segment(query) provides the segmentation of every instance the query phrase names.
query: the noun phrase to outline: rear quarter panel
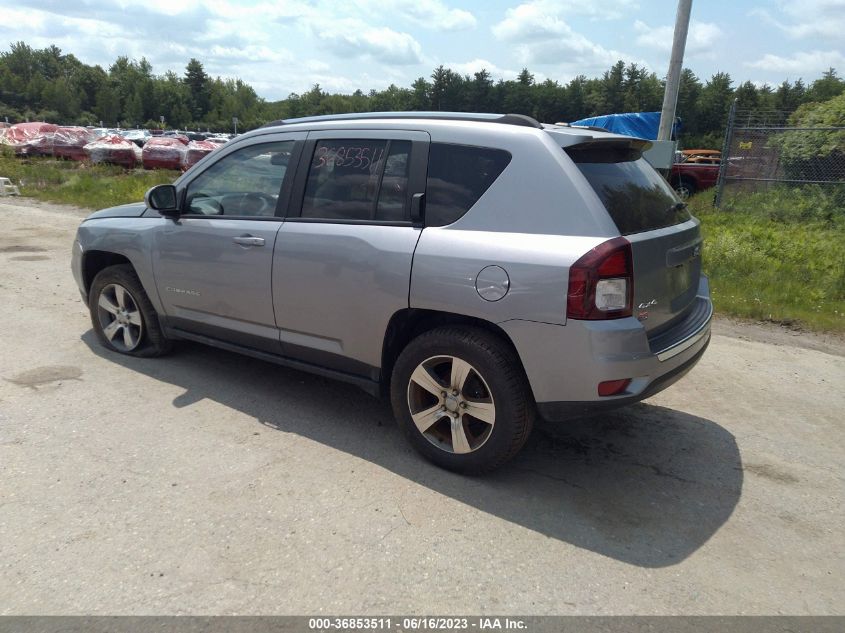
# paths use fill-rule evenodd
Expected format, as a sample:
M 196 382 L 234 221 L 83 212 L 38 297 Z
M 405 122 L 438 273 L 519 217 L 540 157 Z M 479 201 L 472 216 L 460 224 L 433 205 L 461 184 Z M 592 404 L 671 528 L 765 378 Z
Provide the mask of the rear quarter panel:
M 558 236 L 457 230 L 446 228 L 427 228 L 423 232 L 416 249 L 412 272 L 410 307 L 451 312 L 484 319 L 496 323 L 514 319 L 520 319 L 565 325 L 568 269 L 581 255 L 606 239 L 601 237 Z M 477 275 L 486 267 L 493 265 L 503 268 L 508 275 L 509 287 L 507 294 L 496 302 L 482 299 L 476 288 Z

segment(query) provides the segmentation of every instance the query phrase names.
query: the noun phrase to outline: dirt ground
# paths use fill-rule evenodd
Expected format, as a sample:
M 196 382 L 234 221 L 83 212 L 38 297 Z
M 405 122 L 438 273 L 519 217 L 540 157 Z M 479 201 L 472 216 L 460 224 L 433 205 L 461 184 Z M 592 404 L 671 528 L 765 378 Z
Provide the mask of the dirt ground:
M 845 343 L 841 337 L 813 335 L 775 327 L 717 320 L 711 345 L 700 364 L 684 380 L 642 404 L 596 418 L 540 427 L 513 464 L 486 478 L 463 478 L 428 465 L 408 447 L 393 423 L 388 406 L 347 385 L 192 344 L 181 344 L 173 355 L 160 359 L 131 359 L 98 348 L 68 266 L 73 233 L 84 212 L 20 199 L 1 199 L 0 219 L 0 614 L 546 614 L 842 614 L 845 603 L 843 485 L 845 446 Z

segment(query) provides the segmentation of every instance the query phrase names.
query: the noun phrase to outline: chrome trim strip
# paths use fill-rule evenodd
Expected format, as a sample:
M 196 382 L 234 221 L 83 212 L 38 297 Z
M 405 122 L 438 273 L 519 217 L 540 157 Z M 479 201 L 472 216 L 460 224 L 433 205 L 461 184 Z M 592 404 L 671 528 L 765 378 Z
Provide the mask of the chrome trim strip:
M 657 353 L 658 360 L 662 362 L 668 360 L 685 351 L 694 345 L 710 333 L 710 326 L 713 314 L 713 307 L 711 303 L 707 317 L 701 327 L 695 332 L 671 347 Z

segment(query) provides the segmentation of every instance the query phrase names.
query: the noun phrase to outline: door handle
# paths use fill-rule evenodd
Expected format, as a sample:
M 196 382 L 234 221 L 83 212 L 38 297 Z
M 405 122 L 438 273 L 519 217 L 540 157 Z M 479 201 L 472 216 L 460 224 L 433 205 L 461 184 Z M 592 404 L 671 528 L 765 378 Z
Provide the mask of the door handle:
M 265 242 L 264 238 L 260 237 L 256 237 L 248 235 L 244 235 L 233 238 L 234 243 L 238 244 L 242 246 L 264 246 Z

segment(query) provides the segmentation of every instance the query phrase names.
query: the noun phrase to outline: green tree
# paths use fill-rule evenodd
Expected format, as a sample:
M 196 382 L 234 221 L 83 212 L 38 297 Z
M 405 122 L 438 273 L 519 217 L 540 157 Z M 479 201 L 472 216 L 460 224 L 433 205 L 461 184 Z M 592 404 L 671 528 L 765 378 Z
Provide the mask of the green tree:
M 123 120 L 127 126 L 134 126 L 139 124 L 145 120 L 143 102 L 138 90 L 135 90 L 126 102 L 123 112 Z
M 95 108 L 97 96 L 101 88 L 108 80 L 108 75 L 99 65 L 95 66 L 82 65 L 76 72 L 73 77 L 73 82 L 78 95 L 80 99 L 80 108 L 84 111 L 93 111 Z
M 822 77 L 814 81 L 807 92 L 806 99 L 810 102 L 823 102 L 841 94 L 845 91 L 845 81 L 839 78 L 835 69 L 831 67 L 823 73 Z
M 208 87 L 209 77 L 205 72 L 202 63 L 194 58 L 192 58 L 187 65 L 184 80 L 190 91 L 190 101 L 191 113 L 195 121 L 200 121 L 205 117 L 209 110 L 210 103 L 209 86 Z
M 701 131 L 701 127 L 698 117 L 698 103 L 700 96 L 702 87 L 700 82 L 696 75 L 689 69 L 685 68 L 682 71 L 680 79 L 678 97 L 676 107 L 676 116 L 681 119 L 681 128 L 684 134 L 696 134 Z
M 406 89 L 399 88 L 395 84 L 391 84 L 387 89 L 379 92 L 374 92 L 370 95 L 369 102 L 369 106 L 372 111 L 402 111 L 410 109 L 411 97 L 411 92 Z M 333 113 L 339 110 L 332 109 Z
M 523 113 L 545 121 L 571 121 L 590 116 L 627 111 L 653 111 L 659 109 L 663 95 L 663 81 L 640 66 L 619 61 L 598 77 L 577 76 L 564 86 L 551 77 L 538 84 L 530 70 L 525 67 L 514 80 L 494 80 L 485 68 L 471 75 L 461 75 L 442 65 L 434 69 L 429 80 L 421 76 L 408 87 L 393 84 L 382 90 L 356 90 L 350 94 L 329 93 L 319 86 L 272 103 L 259 98 L 252 87 L 238 79 L 209 78 L 200 59 L 189 59 L 182 77 L 170 72 L 156 77 L 147 59 L 137 61 L 121 55 L 104 71 L 100 66 L 90 66 L 55 46 L 35 50 L 24 42 L 16 42 L 0 53 L 0 111 L 15 119 L 48 115 L 57 121 L 87 123 L 94 121 L 136 123 L 165 117 L 169 127 L 194 125 L 229 131 L 233 115 L 239 118 L 239 129 L 249 129 L 271 120 L 318 114 L 391 110 L 440 110 Z M 772 110 L 805 113 L 813 107 L 805 104 L 825 101 L 844 92 L 845 83 L 832 68 L 810 84 L 785 81 L 774 90 L 766 85 L 758 88 L 746 81 L 733 91 L 729 75 L 717 72 L 705 85 L 687 68 L 682 73 L 677 105 L 685 145 L 718 146 L 722 137 L 727 111 L 735 95 L 741 100 L 741 107 L 760 114 Z
M 752 110 L 757 108 L 759 99 L 758 90 L 754 84 L 749 81 L 747 81 L 737 87 L 733 97 L 737 100 L 737 108 L 744 110 L 748 109 Z
M 452 71 L 447 69 L 441 64 L 433 72 L 431 76 L 432 82 L 430 92 L 430 100 L 432 109 L 438 111 L 447 110 L 445 101 L 448 86 L 452 78 Z
M 101 86 L 96 98 L 94 113 L 105 126 L 116 125 L 120 114 L 120 100 L 116 90 L 107 82 Z
M 59 77 L 52 81 L 47 83 L 44 88 L 42 95 L 42 101 L 45 108 L 58 112 L 59 120 L 67 123 L 74 122 L 81 112 L 81 101 L 79 93 L 69 80 L 64 77 Z
M 493 94 L 493 81 L 489 72 L 485 69 L 481 69 L 480 71 L 476 72 L 471 80 L 467 81 L 466 92 L 466 96 L 467 100 L 466 104 L 467 110 L 479 112 L 493 112 L 494 95 Z
M 698 116 L 702 129 L 711 132 L 722 133 L 726 125 L 728 112 L 733 98 L 732 81 L 728 73 L 715 73 L 702 89 L 699 101 Z
M 559 116 L 561 121 L 566 122 L 570 122 L 584 118 L 589 116 L 587 108 L 587 78 L 583 75 L 579 75 L 572 79 L 565 87 L 561 105 L 562 110 Z
M 540 121 L 555 122 L 564 121 L 563 113 L 565 109 L 566 91 L 558 82 L 548 79 L 535 87 L 534 92 L 534 109 L 532 114 Z
M 608 71 L 604 73 L 599 83 L 599 90 L 597 96 L 599 101 L 596 105 L 600 113 L 605 114 L 624 112 L 624 84 L 625 64 L 621 59 Z
M 774 109 L 787 113 L 791 113 L 797 109 L 804 99 L 806 90 L 803 83 L 800 79 L 793 85 L 787 79 L 780 85 L 774 93 L 773 103 Z
M 411 89 L 412 93 L 411 98 L 411 109 L 419 111 L 428 111 L 434 109 L 432 102 L 432 86 L 425 78 L 421 77 L 413 82 Z

